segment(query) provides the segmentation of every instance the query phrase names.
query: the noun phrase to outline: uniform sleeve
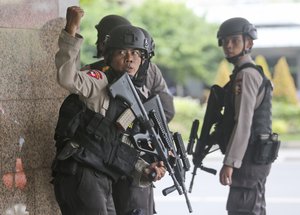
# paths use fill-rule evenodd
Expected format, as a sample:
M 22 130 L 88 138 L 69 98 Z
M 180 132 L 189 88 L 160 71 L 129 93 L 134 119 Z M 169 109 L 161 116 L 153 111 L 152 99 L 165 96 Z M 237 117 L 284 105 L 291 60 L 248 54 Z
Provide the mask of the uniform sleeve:
M 83 39 L 80 35 L 73 37 L 63 30 L 60 35 L 58 43 L 59 49 L 55 57 L 55 61 L 57 69 L 57 79 L 59 84 L 64 88 L 68 90 L 72 93 L 78 94 L 86 98 L 92 98 L 101 95 L 101 91 L 107 86 L 107 81 L 106 77 L 102 72 L 98 71 L 85 71 L 81 72 L 77 67 L 76 64 L 80 49 Z
M 263 79 L 259 73 L 255 69 L 251 68 L 247 68 L 239 72 L 235 80 L 234 86 L 235 100 L 235 118 L 234 116 L 235 123 L 226 151 L 224 160 L 223 164 L 237 168 L 240 168 L 245 152 L 247 148 L 251 132 L 252 120 L 256 104 L 258 91 Z
M 173 97 L 171 93 L 169 91 L 166 83 L 159 68 L 154 64 L 152 63 L 151 62 L 148 71 L 148 73 L 146 83 L 147 88 L 151 91 L 151 95 L 159 95 L 160 98 L 162 103 L 167 120 L 169 123 L 175 115 L 175 111 Z

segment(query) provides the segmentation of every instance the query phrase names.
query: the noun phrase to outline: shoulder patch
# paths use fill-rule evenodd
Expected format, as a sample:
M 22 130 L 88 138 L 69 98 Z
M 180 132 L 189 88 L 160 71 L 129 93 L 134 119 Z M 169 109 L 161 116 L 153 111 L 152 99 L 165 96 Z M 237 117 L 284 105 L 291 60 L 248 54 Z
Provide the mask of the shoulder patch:
M 235 83 L 234 94 L 237 95 L 241 94 L 242 90 L 242 78 L 238 78 L 240 79 L 236 79 Z
M 87 72 L 88 75 L 94 78 L 98 79 L 98 80 L 103 78 L 101 72 L 97 70 L 91 70 Z

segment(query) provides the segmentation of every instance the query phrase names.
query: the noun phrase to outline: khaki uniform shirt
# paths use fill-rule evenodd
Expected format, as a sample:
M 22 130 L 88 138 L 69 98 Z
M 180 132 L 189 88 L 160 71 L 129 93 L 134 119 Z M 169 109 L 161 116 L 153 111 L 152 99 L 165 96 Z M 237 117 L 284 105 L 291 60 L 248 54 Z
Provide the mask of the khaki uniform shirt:
M 79 35 L 73 37 L 63 30 L 59 38 L 58 44 L 60 49 L 56 55 L 55 60 L 56 65 L 57 69 L 57 78 L 58 82 L 62 87 L 66 89 L 71 93 L 79 94 L 81 100 L 86 104 L 88 108 L 105 116 L 107 110 L 109 105 L 109 95 L 107 89 L 108 81 L 105 74 L 100 71 L 90 71 L 92 70 L 80 71 L 76 66 L 76 62 L 79 55 L 80 48 L 83 41 L 83 38 Z
M 263 81 L 263 79 L 259 72 L 255 68 L 248 67 L 239 72 L 236 77 L 234 81 L 235 107 L 235 114 L 234 119 L 235 123 L 228 145 L 226 149 L 225 157 L 223 163 L 226 165 L 236 168 L 240 168 L 245 153 L 248 145 L 251 132 L 252 120 L 255 109 L 259 106 L 262 101 L 264 93 L 264 89 L 258 96 L 259 89 Z M 249 55 L 245 55 L 238 65 L 240 66 L 246 63 L 254 63 Z

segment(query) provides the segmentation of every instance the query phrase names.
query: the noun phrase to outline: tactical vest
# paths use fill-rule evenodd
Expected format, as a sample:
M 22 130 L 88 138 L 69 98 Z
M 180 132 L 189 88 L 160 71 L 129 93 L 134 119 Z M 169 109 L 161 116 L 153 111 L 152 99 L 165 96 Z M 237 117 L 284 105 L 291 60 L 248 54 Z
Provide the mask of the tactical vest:
M 80 162 L 84 163 L 109 175 L 113 178 L 117 178 L 121 175 L 129 175 L 133 169 L 138 158 L 138 152 L 130 146 L 120 141 L 120 137 L 121 133 L 118 129 L 115 122 L 119 115 L 125 110 L 125 106 L 121 101 L 111 98 L 109 108 L 105 117 L 100 114 L 90 110 L 86 109 L 82 114 L 79 127 L 78 128 L 73 139 L 77 143 L 79 143 L 83 150 L 79 151 L 73 157 Z
M 272 92 L 273 88 L 271 83 L 264 74 L 262 68 L 258 66 L 251 63 L 247 63 L 233 71 L 233 73 L 230 78 L 230 81 L 224 87 L 225 92 L 224 105 L 224 114 L 222 124 L 222 129 L 225 147 L 227 146 L 235 124 L 234 118 L 235 114 L 235 106 L 234 83 L 237 74 L 243 69 L 249 67 L 253 68 L 263 77 L 263 81 L 259 89 L 258 96 L 264 88 L 264 96 L 262 101 L 260 105 L 255 109 L 254 114 L 252 120 L 251 133 L 249 141 L 249 145 L 254 144 L 258 135 L 263 134 L 271 134 L 272 130 L 271 129 L 272 119 L 271 121 L 272 112 L 271 114 L 272 98 Z
M 120 142 L 120 132 L 117 127 L 115 122 L 118 117 L 126 108 L 123 102 L 117 99 L 110 98 L 110 103 L 105 117 L 99 113 L 97 113 L 87 108 L 79 98 L 79 96 L 74 94 L 70 94 L 63 103 L 60 109 L 58 123 L 55 132 L 56 145 L 58 150 L 57 153 L 60 154 L 67 147 L 66 144 L 69 144 L 71 140 L 73 145 L 79 144 L 76 150 L 72 150 L 72 158 L 78 161 L 81 165 L 88 166 L 105 173 L 115 180 L 121 175 L 129 175 L 134 168 L 136 162 L 139 154 L 137 150 L 126 144 Z M 110 83 L 117 77 L 109 73 L 106 73 L 108 80 Z

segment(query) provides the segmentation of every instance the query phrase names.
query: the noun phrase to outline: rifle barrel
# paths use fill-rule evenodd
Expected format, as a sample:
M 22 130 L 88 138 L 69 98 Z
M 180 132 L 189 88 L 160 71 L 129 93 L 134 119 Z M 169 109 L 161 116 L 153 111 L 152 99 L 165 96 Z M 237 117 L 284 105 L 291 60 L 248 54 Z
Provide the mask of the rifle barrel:
M 190 213 L 194 212 L 193 211 L 191 204 L 188 198 L 187 192 L 184 192 L 185 197 L 187 206 Z
M 193 172 L 192 173 L 192 177 L 189 188 L 189 193 L 193 192 L 192 191 L 193 186 L 195 177 L 196 175 L 197 170 L 197 166 L 194 166 Z

